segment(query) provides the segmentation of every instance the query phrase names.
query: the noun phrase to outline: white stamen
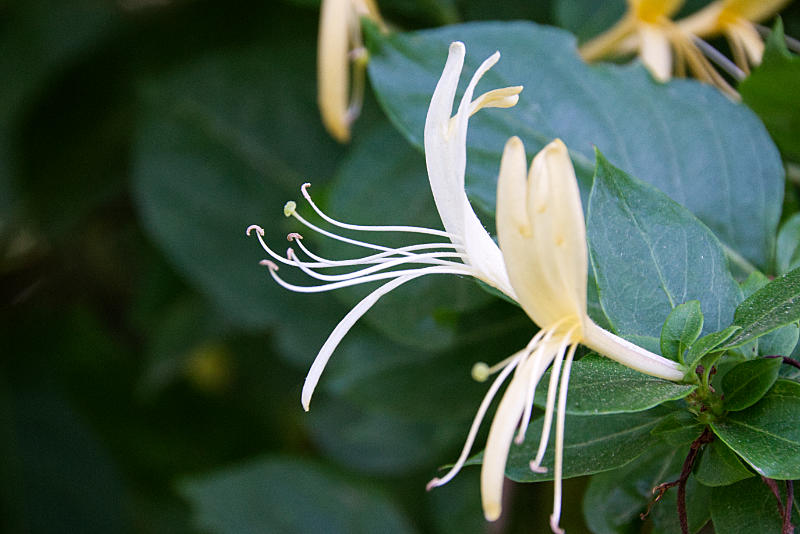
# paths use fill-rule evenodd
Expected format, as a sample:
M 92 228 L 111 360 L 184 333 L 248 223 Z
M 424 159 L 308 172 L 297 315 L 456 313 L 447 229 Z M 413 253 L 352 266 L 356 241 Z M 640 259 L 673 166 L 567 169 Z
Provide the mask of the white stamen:
M 384 262 L 375 264 L 349 273 L 330 275 L 321 274 L 314 271 L 298 259 L 293 250 L 290 247 L 287 251 L 287 258 L 302 271 L 313 278 L 324 281 L 334 281 L 349 280 L 361 277 L 377 272 L 393 268 L 400 265 L 412 263 L 439 265 L 459 267 L 463 267 L 464 264 L 440 259 L 447 257 L 460 257 L 459 253 L 447 252 L 418 254 L 408 257 L 404 257 L 388 260 Z
M 313 201 L 307 190 L 311 184 L 306 183 L 301 186 L 301 191 L 304 197 L 318 215 L 329 223 L 342 228 L 361 231 L 386 232 L 399 232 L 416 233 L 439 236 L 451 239 L 455 236 L 444 231 L 420 227 L 400 225 L 358 225 L 342 222 L 334 219 L 324 213 Z
M 564 363 L 564 367 L 559 388 L 558 409 L 558 414 L 556 426 L 556 445 L 554 467 L 554 500 L 553 513 L 550 518 L 550 522 L 552 531 L 557 534 L 564 534 L 564 530 L 559 527 L 561 512 L 562 486 L 563 455 L 564 435 L 566 404 L 569 380 L 572 363 L 577 344 L 573 344 L 570 348 Z
M 527 353 L 527 348 L 516 353 L 510 357 L 511 361 L 501 372 L 494 381 L 484 397 L 479 407 L 470 429 L 464 446 L 458 459 L 445 476 L 432 479 L 426 486 L 427 491 L 445 484 L 455 477 L 463 466 L 471 450 L 481 423 L 491 403 L 502 384 L 519 362 Z
M 473 273 L 466 268 L 459 268 L 447 266 L 435 266 L 428 267 L 395 271 L 387 273 L 380 273 L 369 275 L 353 280 L 347 280 L 314 286 L 298 286 L 285 281 L 276 274 L 277 269 L 270 268 L 270 274 L 275 281 L 283 287 L 289 290 L 301 293 L 314 293 L 330 291 L 342 288 L 383 280 L 414 275 L 420 275 L 438 273 L 452 274 L 469 276 Z
M 321 348 L 312 365 L 306 378 L 301 395 L 301 401 L 305 411 L 309 410 L 311 398 L 321 375 L 331 355 L 343 338 L 359 318 L 365 314 L 381 297 L 403 284 L 414 279 L 427 274 L 442 273 L 447 273 L 451 271 L 439 267 L 430 267 L 419 270 L 415 273 L 400 277 L 379 287 L 368 295 L 352 308 L 333 330 Z

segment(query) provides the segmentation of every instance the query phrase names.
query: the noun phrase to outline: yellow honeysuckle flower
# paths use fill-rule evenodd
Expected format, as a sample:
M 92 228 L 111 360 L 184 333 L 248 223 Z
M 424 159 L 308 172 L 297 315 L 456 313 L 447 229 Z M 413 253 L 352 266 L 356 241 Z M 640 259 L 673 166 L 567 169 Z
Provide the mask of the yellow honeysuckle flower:
M 466 461 L 481 422 L 492 400 L 505 380 L 512 375 L 492 422 L 483 457 L 481 488 L 484 515 L 490 522 L 501 515 L 502 489 L 507 458 L 514 433 L 518 444 L 523 441 L 530 420 L 536 386 L 547 369 L 552 370 L 547 396 L 544 422 L 536 457 L 531 461 L 531 469 L 538 472 L 545 470 L 540 464 L 547 446 L 554 412 L 557 411 L 554 474 L 555 488 L 551 529 L 560 533 L 561 487 L 566 398 L 571 364 L 578 343 L 643 373 L 675 381 L 683 380 L 685 371 L 679 364 L 643 349 L 597 326 L 588 316 L 586 300 L 588 261 L 584 219 L 576 177 L 565 145 L 559 140 L 553 141 L 536 155 L 527 173 L 523 143 L 514 136 L 506 144 L 499 172 L 496 215 L 499 245 L 512 288 L 519 304 L 540 329 L 525 348 L 491 368 L 479 363 L 472 372 L 477 378 L 484 379 L 494 372 L 499 373 L 480 406 L 459 459 L 444 477 L 432 479 L 428 487 L 439 486 L 452 479 Z
M 350 126 L 360 112 L 363 99 L 364 81 L 367 58 L 362 39 L 360 21 L 360 17 L 367 17 L 383 25 L 375 0 L 323 0 L 321 4 L 317 61 L 318 85 L 318 102 L 324 126 L 335 139 L 341 142 L 347 142 L 350 138 Z
M 477 69 L 463 95 L 455 116 L 451 116 L 456 92 L 464 62 L 465 50 L 463 43 L 455 42 L 450 47 L 446 65 L 434 92 L 426 119 L 424 134 L 425 154 L 431 190 L 445 230 L 405 226 L 364 226 L 341 222 L 326 215 L 313 201 L 308 191 L 309 183 L 301 187 L 302 194 L 313 210 L 330 225 L 355 232 L 399 232 L 437 237 L 440 242 L 426 242 L 395 248 L 338 235 L 313 224 L 297 213 L 295 202 L 287 202 L 283 212 L 320 235 L 371 250 L 367 256 L 345 260 L 334 260 L 321 257 L 307 248 L 300 234 L 293 233 L 288 236 L 307 258 L 301 259 L 291 247 L 285 257 L 272 250 L 264 240 L 265 231 L 255 224 L 247 229 L 247 234 L 255 233 L 264 249 L 273 260 L 262 260 L 276 282 L 288 289 L 298 292 L 323 292 L 365 283 L 389 280 L 358 303 L 336 326 L 320 350 L 307 376 L 301 398 L 304 409 L 308 410 L 312 394 L 330 356 L 354 323 L 374 305 L 380 297 L 409 281 L 428 274 L 452 274 L 472 276 L 501 291 L 513 300 L 515 296 L 507 277 L 500 250 L 481 224 L 470 204 L 464 189 L 466 162 L 466 135 L 470 116 L 485 107 L 510 107 L 516 104 L 521 87 L 510 87 L 493 90 L 473 99 L 474 90 L 479 80 L 500 58 L 499 52 L 492 55 Z M 315 286 L 299 286 L 287 282 L 277 274 L 278 263 L 296 267 L 309 276 L 326 283 Z M 355 267 L 355 271 L 343 274 L 323 274 L 327 268 Z
M 668 81 L 674 73 L 679 76 L 685 76 L 687 67 L 695 77 L 704 82 L 715 85 L 734 99 L 739 96 L 715 69 L 699 49 L 694 36 L 683 27 L 673 22 L 671 18 L 681 7 L 684 0 L 628 0 L 629 9 L 621 20 L 610 29 L 581 46 L 579 51 L 585 60 L 592 61 L 611 55 L 624 55 L 638 52 L 642 62 L 655 78 L 662 82 Z
M 609 30 L 581 46 L 580 51 L 585 60 L 592 61 L 613 54 L 626 54 L 638 51 L 643 63 L 659 81 L 666 81 L 671 77 L 673 61 L 670 42 L 675 38 L 671 18 L 683 4 L 684 0 L 628 0 L 628 10 L 621 20 Z
M 721 34 L 726 37 L 730 45 L 736 63 L 745 73 L 749 73 L 749 65 L 760 65 L 764 50 L 764 43 L 753 23 L 762 21 L 774 15 L 790 1 L 788 0 L 718 0 L 677 23 L 683 31 L 701 38 L 713 37 Z

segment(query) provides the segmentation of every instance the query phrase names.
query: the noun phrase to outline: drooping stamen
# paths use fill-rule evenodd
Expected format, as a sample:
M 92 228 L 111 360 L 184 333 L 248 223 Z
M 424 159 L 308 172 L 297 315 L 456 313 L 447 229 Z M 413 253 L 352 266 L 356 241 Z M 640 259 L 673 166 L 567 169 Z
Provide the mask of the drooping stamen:
M 304 183 L 301 187 L 301 192 L 305 199 L 319 216 L 331 224 L 346 229 L 361 231 L 386 232 L 398 232 L 415 233 L 433 235 L 453 239 L 453 235 L 441 230 L 420 227 L 400 225 L 356 225 L 339 221 L 325 214 L 313 201 L 307 189 L 312 185 L 309 183 Z
M 516 353 L 510 357 L 511 362 L 503 368 L 485 395 L 472 422 L 465 444 L 458 459 L 445 476 L 432 479 L 426 486 L 426 490 L 430 491 L 432 488 L 444 485 L 456 476 L 465 463 L 473 445 L 483 419 L 492 401 L 505 380 L 527 353 L 527 348 Z
M 544 454 L 549 438 L 553 407 L 555 400 L 555 392 L 563 358 L 572 335 L 578 327 L 574 327 L 563 337 L 553 357 L 543 357 L 541 365 L 547 366 L 552 360 L 550 380 L 548 386 L 544 421 L 540 437 L 539 448 L 535 459 L 531 464 L 537 468 L 532 471 L 539 472 L 540 468 L 540 462 Z M 531 416 L 536 386 L 538 385 L 539 378 L 530 381 L 527 399 L 523 416 L 523 422 L 520 426 L 520 430 L 516 442 L 520 445 L 524 440 L 525 432 Z
M 301 401 L 305 411 L 309 410 L 311 398 L 321 375 L 330 357 L 337 346 L 359 318 L 363 315 L 384 295 L 409 281 L 428 274 L 445 273 L 451 273 L 451 270 L 436 266 L 416 270 L 404 276 L 399 277 L 379 287 L 368 295 L 352 308 L 333 330 L 321 348 L 312 365 L 306 378 L 301 395 Z M 270 273 L 275 277 L 274 273 L 271 268 Z
M 572 344 L 565 360 L 561 380 L 559 387 L 558 410 L 556 426 L 556 444 L 554 466 L 554 500 L 553 513 L 550 518 L 551 530 L 555 533 L 560 534 L 564 534 L 564 530 L 559 527 L 561 512 L 562 486 L 563 458 L 564 434 L 566 408 L 566 404 L 569 380 L 573 358 L 578 344 Z
M 477 362 L 473 367 L 471 372 L 473 379 L 479 382 L 485 381 L 488 377 L 504 368 L 513 360 L 518 356 L 519 352 L 510 356 L 490 367 L 484 362 Z M 530 353 L 541 338 L 547 332 L 542 328 L 531 340 L 526 347 L 527 352 Z

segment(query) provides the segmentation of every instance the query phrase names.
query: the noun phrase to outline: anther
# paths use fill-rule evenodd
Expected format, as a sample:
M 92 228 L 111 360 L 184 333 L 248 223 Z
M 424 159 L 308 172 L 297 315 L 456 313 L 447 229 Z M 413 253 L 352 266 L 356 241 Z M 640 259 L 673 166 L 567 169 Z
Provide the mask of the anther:
M 287 239 L 290 243 L 291 242 L 295 240 L 299 241 L 303 239 L 302 235 L 298 233 L 294 232 L 287 234 Z
M 284 209 L 284 216 L 289 217 L 295 214 L 296 208 L 296 202 L 294 201 L 289 201 L 285 204 Z
M 255 231 L 258 235 L 264 237 L 265 233 L 264 229 L 257 225 L 251 225 L 247 228 L 246 233 L 246 235 L 249 236 L 251 235 L 251 231 Z
M 276 271 L 279 269 L 277 265 L 273 262 L 272 261 L 267 259 L 264 259 L 259 262 L 259 265 L 265 266 L 269 268 L 271 272 L 272 271 Z
M 542 474 L 547 472 L 548 468 L 544 466 L 541 466 L 537 464 L 533 461 L 532 460 L 529 464 L 530 470 L 535 473 L 539 473 Z
M 491 373 L 490 367 L 486 363 L 482 362 L 478 362 L 472 366 L 471 375 L 473 379 L 478 382 L 483 382 L 487 380 Z
M 438 487 L 440 485 L 441 479 L 437 478 L 434 478 L 427 483 L 426 486 L 426 491 L 430 491 L 434 488 Z

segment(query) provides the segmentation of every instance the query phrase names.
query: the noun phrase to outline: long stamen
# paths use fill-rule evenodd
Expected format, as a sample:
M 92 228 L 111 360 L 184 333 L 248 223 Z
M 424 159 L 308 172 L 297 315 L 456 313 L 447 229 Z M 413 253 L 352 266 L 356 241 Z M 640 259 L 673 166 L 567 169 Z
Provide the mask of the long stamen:
M 740 81 L 746 77 L 745 72 L 718 50 L 704 40 L 694 36 L 693 42 L 702 52 L 706 56 L 715 64 L 737 81 Z
M 403 284 L 426 274 L 441 272 L 446 272 L 437 267 L 422 269 L 418 273 L 400 277 L 379 287 L 368 295 L 349 311 L 345 317 L 339 322 L 323 345 L 313 363 L 306 378 L 301 394 L 301 402 L 305 411 L 309 410 L 311 398 L 323 371 L 332 353 L 357 320 L 367 312 L 382 296 Z
M 402 270 L 385 273 L 378 273 L 366 276 L 353 280 L 345 280 L 317 286 L 300 286 L 289 283 L 284 280 L 276 274 L 277 266 L 268 260 L 260 262 L 269 268 L 270 275 L 278 284 L 287 289 L 295 292 L 304 293 L 314 293 L 330 291 L 338 289 L 387 279 L 417 275 L 431 274 L 435 273 L 452 274 L 469 276 L 473 273 L 468 268 L 459 268 L 447 266 L 437 266 Z
M 534 472 L 540 472 L 540 462 L 543 456 L 548 442 L 552 418 L 552 406 L 555 400 L 555 392 L 563 358 L 572 335 L 577 330 L 577 326 L 569 330 L 562 340 L 558 348 L 552 361 L 551 374 L 550 381 L 548 387 L 546 408 L 542 431 L 540 437 L 540 444 L 534 461 L 530 464 Z M 526 409 L 523 416 L 524 425 L 520 425 L 520 432 L 517 438 L 517 444 L 522 443 L 525 437 L 524 431 L 527 427 L 531 415 L 536 386 L 538 385 L 538 379 L 530 381 Z
M 441 478 L 437 477 L 433 479 L 426 485 L 426 489 L 430 490 L 445 484 L 451 480 L 460 470 L 463 466 L 473 445 L 481 423 L 491 403 L 502 384 L 524 356 L 527 352 L 527 348 L 516 353 L 510 357 L 511 363 L 504 367 L 492 384 L 483 399 L 480 405 L 469 431 L 465 444 L 459 457 L 456 462 L 446 475 Z
M 520 352 L 513 354 L 500 362 L 490 367 L 484 362 L 477 362 L 473 367 L 471 373 L 473 379 L 479 382 L 484 382 L 491 375 L 504 368 L 522 352 L 521 350 Z M 523 350 L 529 353 L 533 350 L 534 347 L 546 332 L 546 329 L 541 329 L 537 333 Z
M 559 527 L 561 512 L 562 480 L 563 458 L 563 450 L 566 404 L 569 380 L 571 367 L 577 344 L 573 344 L 570 348 L 564 363 L 564 367 L 559 388 L 558 410 L 558 414 L 556 426 L 556 445 L 554 467 L 554 500 L 553 513 L 550 518 L 551 530 L 555 533 L 560 534 L 564 534 L 564 530 Z
M 327 275 L 318 273 L 305 265 L 297 257 L 293 250 L 290 247 L 287 251 L 287 258 L 304 273 L 316 279 L 324 281 L 336 281 L 356 279 L 367 275 L 396 267 L 403 264 L 415 263 L 462 267 L 464 264 L 438 259 L 444 257 L 458 257 L 458 253 L 448 253 L 450 252 L 418 254 L 410 257 L 404 257 L 390 260 L 367 267 L 348 273 L 332 275 Z
M 358 225 L 342 222 L 334 219 L 324 213 L 313 201 L 308 191 L 311 183 L 304 183 L 301 187 L 301 192 L 305 199 L 319 216 L 331 224 L 346 229 L 362 231 L 385 232 L 403 232 L 433 235 L 453 239 L 453 235 L 447 232 L 435 229 L 420 227 L 400 225 Z
M 246 233 L 249 237 L 252 231 L 256 231 L 256 236 L 262 248 L 275 260 L 283 264 L 292 266 L 296 265 L 292 261 L 282 256 L 270 248 L 266 243 L 264 239 L 265 232 L 259 225 L 251 225 L 246 229 Z
M 301 250 L 309 257 L 318 263 L 306 262 L 302 262 L 308 267 L 318 268 L 341 267 L 378 263 L 382 263 L 396 255 L 411 257 L 415 256 L 412 252 L 442 248 L 458 250 L 457 247 L 449 243 L 429 243 L 406 246 L 362 257 L 345 260 L 332 260 L 318 255 L 314 253 L 303 244 L 301 234 L 289 234 L 293 239 Z M 457 253 L 459 257 L 464 257 L 465 253 Z

